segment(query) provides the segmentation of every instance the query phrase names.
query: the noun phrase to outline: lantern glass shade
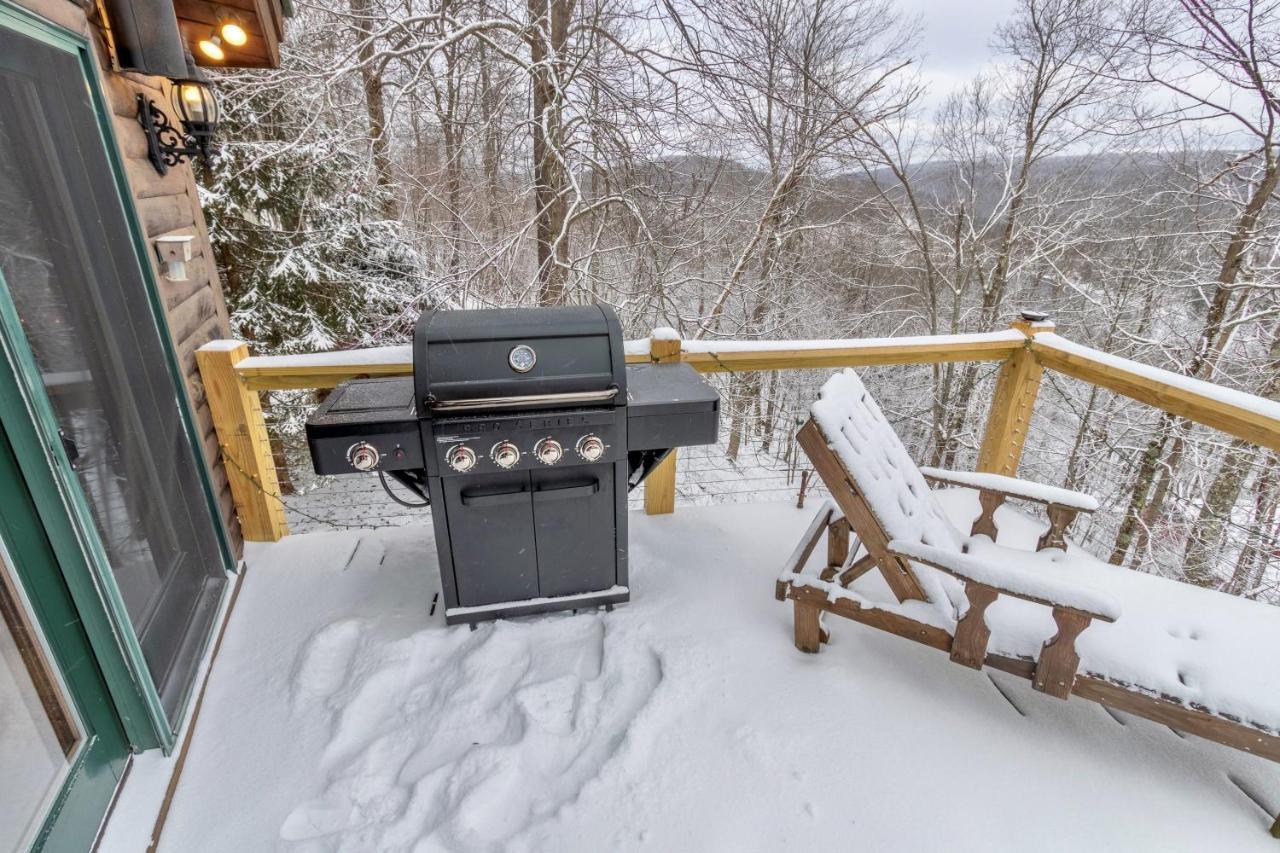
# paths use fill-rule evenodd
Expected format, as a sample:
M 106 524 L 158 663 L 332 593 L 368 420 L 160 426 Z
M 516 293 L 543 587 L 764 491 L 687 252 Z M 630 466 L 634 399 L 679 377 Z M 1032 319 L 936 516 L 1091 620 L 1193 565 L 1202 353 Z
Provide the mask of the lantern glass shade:
M 212 133 L 219 120 L 219 111 L 217 101 L 211 89 L 206 83 L 194 80 L 174 81 L 171 92 L 171 101 L 178 116 L 191 134 Z

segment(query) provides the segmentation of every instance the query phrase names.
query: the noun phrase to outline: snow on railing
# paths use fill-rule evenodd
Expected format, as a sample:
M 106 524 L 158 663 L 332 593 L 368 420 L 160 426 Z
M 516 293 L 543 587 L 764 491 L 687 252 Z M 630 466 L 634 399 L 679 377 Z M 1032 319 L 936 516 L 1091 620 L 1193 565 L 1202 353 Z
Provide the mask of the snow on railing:
M 807 340 L 715 340 L 681 339 L 673 328 L 657 328 L 650 337 L 624 341 L 624 354 L 629 363 L 649 361 L 655 340 L 677 345 L 682 360 L 705 372 L 882 365 L 974 360 L 1003 360 L 1025 345 L 1026 335 L 1015 329 L 987 333 L 921 336 Z M 318 353 L 265 356 L 252 356 L 237 363 L 236 370 L 251 391 L 333 387 L 340 382 L 353 377 L 405 375 L 412 372 L 412 348 L 409 344 Z
M 1280 451 L 1280 402 L 1124 358 L 1078 344 L 1053 333 L 1035 335 L 1031 344 L 1031 351 L 1043 366 L 1238 437 L 1255 444 Z

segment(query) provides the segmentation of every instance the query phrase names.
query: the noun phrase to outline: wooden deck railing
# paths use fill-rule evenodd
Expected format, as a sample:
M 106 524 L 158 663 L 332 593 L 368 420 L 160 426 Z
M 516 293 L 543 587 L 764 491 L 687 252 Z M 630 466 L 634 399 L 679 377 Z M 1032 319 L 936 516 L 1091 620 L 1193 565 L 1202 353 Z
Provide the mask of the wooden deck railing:
M 1051 369 L 1270 449 L 1280 450 L 1280 403 L 1233 390 L 1081 346 L 1055 334 L 1053 323 L 1018 319 L 1009 330 L 981 334 L 828 341 L 681 341 L 665 334 L 627 344 L 627 362 L 686 362 L 703 372 L 765 371 L 801 368 L 829 368 L 972 361 L 1002 361 L 979 455 L 977 470 L 1012 475 L 1017 472 L 1044 369 Z M 250 541 L 275 541 L 287 533 L 280 491 L 258 393 L 264 390 L 330 388 L 350 378 L 412 374 L 412 355 L 408 346 L 295 356 L 250 356 L 246 345 L 236 341 L 214 341 L 197 353 L 243 534 Z M 676 458 L 674 453 L 645 481 L 645 510 L 652 515 L 674 511 Z

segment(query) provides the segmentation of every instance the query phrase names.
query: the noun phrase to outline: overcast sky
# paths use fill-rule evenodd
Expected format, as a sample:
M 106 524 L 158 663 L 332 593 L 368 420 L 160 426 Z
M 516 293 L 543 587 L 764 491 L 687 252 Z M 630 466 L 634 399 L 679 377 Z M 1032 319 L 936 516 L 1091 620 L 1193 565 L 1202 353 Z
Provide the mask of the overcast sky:
M 890 0 L 904 17 L 919 16 L 923 26 L 919 49 L 925 54 L 921 67 L 922 74 L 929 85 L 927 104 L 936 105 L 952 88 L 972 77 L 992 56 L 989 45 L 996 26 L 1008 18 L 1014 7 L 1014 0 Z

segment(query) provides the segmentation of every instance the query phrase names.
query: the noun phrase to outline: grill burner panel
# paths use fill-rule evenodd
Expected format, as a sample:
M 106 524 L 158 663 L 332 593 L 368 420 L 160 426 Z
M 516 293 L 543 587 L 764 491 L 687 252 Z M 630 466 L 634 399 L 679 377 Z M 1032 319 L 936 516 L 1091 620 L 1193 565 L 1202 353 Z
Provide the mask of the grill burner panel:
M 429 475 L 460 476 L 449 465 L 446 457 L 450 449 L 460 445 L 473 449 L 478 459 L 472 471 L 462 472 L 467 476 L 483 473 L 495 473 L 503 470 L 492 458 L 492 450 L 501 442 L 512 442 L 520 452 L 519 460 L 511 470 L 540 469 L 550 467 L 538 459 L 535 449 L 539 441 L 550 439 L 557 441 L 566 451 L 557 466 L 584 462 L 573 448 L 583 436 L 596 435 L 605 441 L 606 453 L 601 461 L 618 461 L 627 459 L 624 431 L 619 429 L 615 413 L 609 409 L 577 409 L 563 412 L 500 414 L 479 418 L 435 420 L 432 438 L 433 446 L 427 466 Z
M 414 331 L 414 377 L 353 380 L 338 387 L 308 421 L 307 430 L 315 470 L 322 475 L 383 470 L 431 501 L 447 623 L 468 622 L 553 610 L 615 604 L 628 599 L 626 495 L 672 447 L 714 442 L 718 428 L 718 396 L 688 365 L 624 365 L 619 324 L 609 308 L 587 307 L 425 313 Z
M 414 407 L 414 388 L 411 376 L 349 381 L 335 388 L 308 421 L 307 432 L 314 468 L 317 474 L 332 475 L 354 472 L 349 457 L 352 447 L 361 442 L 368 443 L 378 451 L 379 463 L 374 470 L 403 471 L 424 468 L 423 448 L 418 417 Z

